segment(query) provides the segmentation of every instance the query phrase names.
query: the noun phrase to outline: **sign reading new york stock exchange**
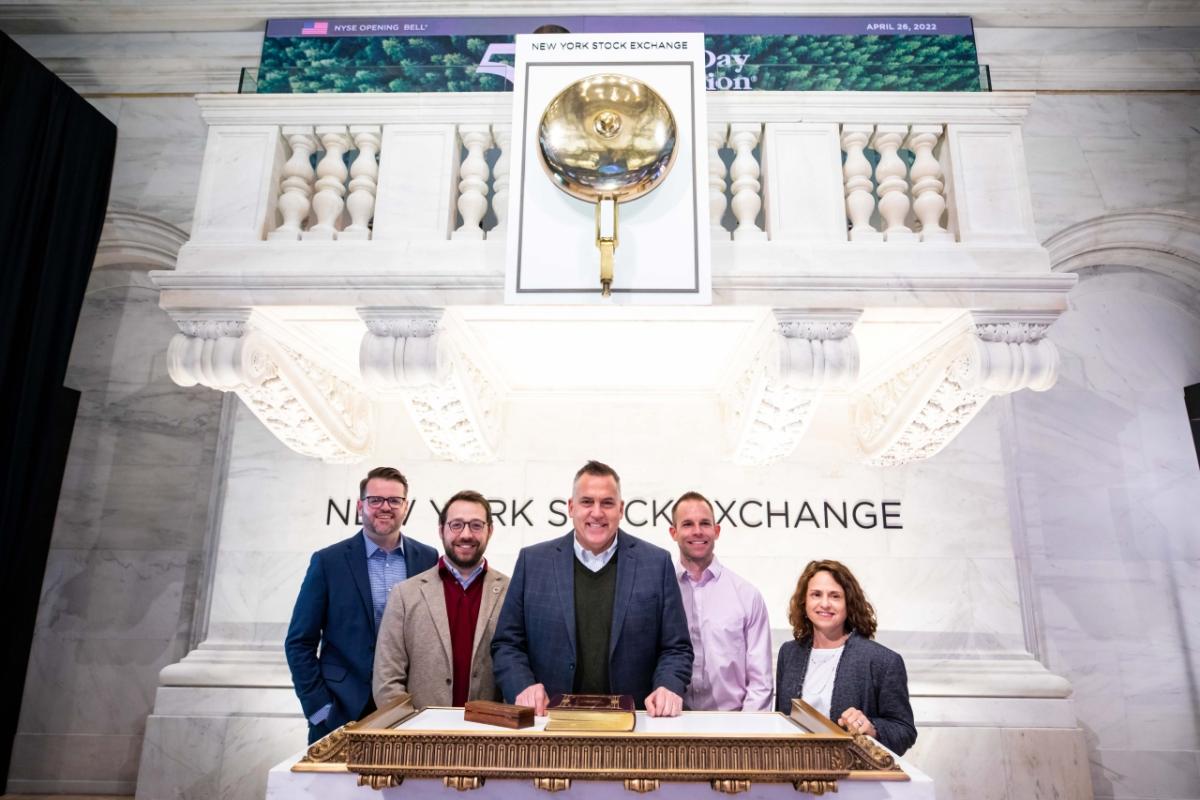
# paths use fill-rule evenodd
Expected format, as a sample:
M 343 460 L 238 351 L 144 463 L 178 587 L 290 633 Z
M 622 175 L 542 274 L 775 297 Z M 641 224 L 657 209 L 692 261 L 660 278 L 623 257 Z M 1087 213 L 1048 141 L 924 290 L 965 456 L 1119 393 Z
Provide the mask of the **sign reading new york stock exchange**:
M 715 523 L 727 529 L 757 529 L 808 531 L 845 530 L 876 531 L 902 530 L 901 500 L 812 500 L 800 498 L 729 498 L 713 497 Z M 570 526 L 566 498 L 556 497 L 547 500 L 538 498 L 489 498 L 495 527 L 564 529 Z M 634 497 L 626 501 L 622 526 L 630 530 L 658 529 L 665 532 L 672 524 L 671 513 L 675 499 Z M 354 499 L 329 497 L 325 511 L 325 526 L 360 527 Z M 406 525 L 418 507 L 430 513 L 434 521 L 446 498 L 419 498 L 413 497 L 404 521 Z

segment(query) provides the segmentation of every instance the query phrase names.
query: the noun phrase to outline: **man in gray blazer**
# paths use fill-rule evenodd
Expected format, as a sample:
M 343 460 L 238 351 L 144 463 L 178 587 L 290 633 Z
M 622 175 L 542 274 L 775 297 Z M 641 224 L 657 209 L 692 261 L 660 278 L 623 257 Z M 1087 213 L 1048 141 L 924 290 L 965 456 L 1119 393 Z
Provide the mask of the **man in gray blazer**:
M 387 602 L 376 647 L 372 686 L 375 703 L 381 708 L 408 692 L 415 707 L 463 706 L 467 700 L 500 698 L 494 681 L 490 645 L 496 622 L 509 582 L 509 577 L 487 565 L 484 555 L 493 530 L 491 510 L 486 498 L 470 490 L 457 493 L 439 511 L 439 525 L 445 554 L 435 566 L 396 586 Z
M 551 695 L 574 692 L 630 695 L 653 716 L 676 716 L 682 709 L 682 697 L 691 678 L 693 651 L 671 555 L 665 550 L 618 530 L 624 507 L 617 473 L 606 465 L 592 460 L 577 472 L 567 509 L 575 526 L 572 534 L 521 549 L 492 643 L 496 681 L 507 701 L 533 707 L 537 715 L 544 715 Z

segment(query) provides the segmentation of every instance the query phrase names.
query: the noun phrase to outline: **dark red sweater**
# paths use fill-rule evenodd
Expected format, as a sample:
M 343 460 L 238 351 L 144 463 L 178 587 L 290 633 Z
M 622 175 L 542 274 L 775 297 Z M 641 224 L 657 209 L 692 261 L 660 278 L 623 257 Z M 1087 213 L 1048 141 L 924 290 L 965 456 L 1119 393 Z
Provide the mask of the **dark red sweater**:
M 452 646 L 452 704 L 457 707 L 464 706 L 469 697 L 473 641 L 481 605 L 482 589 L 487 571 L 486 561 L 482 571 L 464 591 L 454 575 L 446 565 L 443 557 L 439 561 L 439 574 L 442 580 Z

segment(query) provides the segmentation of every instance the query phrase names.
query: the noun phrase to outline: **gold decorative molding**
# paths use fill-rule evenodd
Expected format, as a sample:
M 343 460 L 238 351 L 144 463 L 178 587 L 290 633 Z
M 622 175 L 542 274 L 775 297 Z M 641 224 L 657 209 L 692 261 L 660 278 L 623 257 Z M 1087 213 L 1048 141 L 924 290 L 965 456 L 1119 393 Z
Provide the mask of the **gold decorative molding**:
M 749 791 L 752 783 L 748 780 L 712 780 L 711 785 L 712 789 L 719 792 L 732 795 Z
M 534 784 L 535 788 L 552 793 L 568 790 L 571 784 L 571 780 L 566 778 L 548 777 L 534 778 Z
M 640 778 L 634 778 L 624 780 L 624 785 L 626 790 L 642 794 L 657 791 L 660 787 L 660 781 L 656 779 Z
M 388 774 L 381 774 L 379 775 L 359 775 L 358 780 L 358 786 L 367 786 L 376 790 L 380 790 L 399 787 L 403 782 L 404 778 Z
M 730 795 L 748 792 L 755 783 L 791 783 L 798 791 L 816 795 L 837 791 L 839 780 L 908 780 L 890 753 L 866 736 L 853 736 L 815 715 L 810 719 L 794 706 L 790 720 L 795 732 L 743 733 L 725 735 L 711 732 L 671 735 L 630 732 L 565 732 L 490 730 L 464 730 L 420 727 L 420 716 L 407 697 L 361 721 L 349 723 L 310 747 L 294 771 L 349 771 L 358 774 L 359 785 L 380 789 L 399 786 L 406 778 L 439 780 L 447 787 L 463 792 L 481 788 L 487 780 L 533 780 L 535 787 L 548 792 L 565 791 L 577 780 L 620 782 L 627 791 L 642 794 L 658 791 L 664 782 L 707 784 L 715 791 Z
M 447 776 L 442 779 L 444 785 L 448 788 L 452 788 L 460 792 L 478 789 L 484 785 L 485 779 L 475 776 Z
M 349 722 L 309 746 L 305 754 L 291 769 L 295 772 L 348 772 L 347 766 L 351 741 L 349 734 L 360 728 L 390 727 L 417 712 L 411 703 L 411 694 L 403 693 L 390 705 L 378 710 L 362 720 Z M 399 776 L 396 785 L 402 780 L 404 776 Z M 360 778 L 359 785 L 367 785 Z
M 820 780 L 800 780 L 792 782 L 794 787 L 797 792 L 811 794 L 815 796 L 821 796 L 827 792 L 836 793 L 838 789 L 836 781 Z
M 344 770 L 347 759 L 347 748 L 349 741 L 346 735 L 347 729 L 352 727 L 356 723 L 349 723 L 327 735 L 310 746 L 298 764 L 338 766 Z
M 900 771 L 892 754 L 869 737 L 860 734 L 853 736 L 853 743 L 850 749 L 850 770 L 855 771 Z

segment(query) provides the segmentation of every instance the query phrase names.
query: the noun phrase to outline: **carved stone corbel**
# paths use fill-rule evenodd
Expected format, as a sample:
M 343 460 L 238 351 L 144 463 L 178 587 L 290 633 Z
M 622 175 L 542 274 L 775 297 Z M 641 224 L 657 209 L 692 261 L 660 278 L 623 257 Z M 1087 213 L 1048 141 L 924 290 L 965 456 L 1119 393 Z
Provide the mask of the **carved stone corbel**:
M 171 312 L 181 332 L 171 339 L 167 355 L 169 376 L 185 388 L 199 384 L 218 390 L 235 392 L 255 415 L 288 447 L 303 455 L 315 457 L 335 464 L 361 461 L 371 449 L 370 402 L 364 393 L 304 356 L 250 325 L 250 309 L 230 309 L 214 310 L 182 309 Z
M 808 311 L 789 309 L 775 309 L 775 329 L 732 382 L 724 397 L 728 425 L 734 445 L 734 461 L 739 464 L 762 465 L 777 461 L 792 453 L 807 429 L 814 407 L 825 390 L 849 387 L 858 376 L 858 346 L 853 336 L 853 328 L 861 310 Z
M 866 392 L 854 405 L 854 424 L 866 462 L 881 466 L 897 465 L 928 458 L 943 449 L 982 408 L 989 398 L 1025 389 L 1044 392 L 1055 384 L 1059 362 L 1058 351 L 1044 335 L 1058 313 L 1022 312 L 1000 313 L 972 313 L 970 328 L 935 352 L 924 354 Z
M 426 444 L 436 457 L 459 462 L 485 462 L 495 460 L 500 421 L 501 399 L 495 380 L 457 336 L 449 335 L 442 327 L 442 309 L 413 307 L 372 307 L 357 309 L 368 329 L 360 345 L 360 371 L 367 386 L 381 397 L 400 398 Z

